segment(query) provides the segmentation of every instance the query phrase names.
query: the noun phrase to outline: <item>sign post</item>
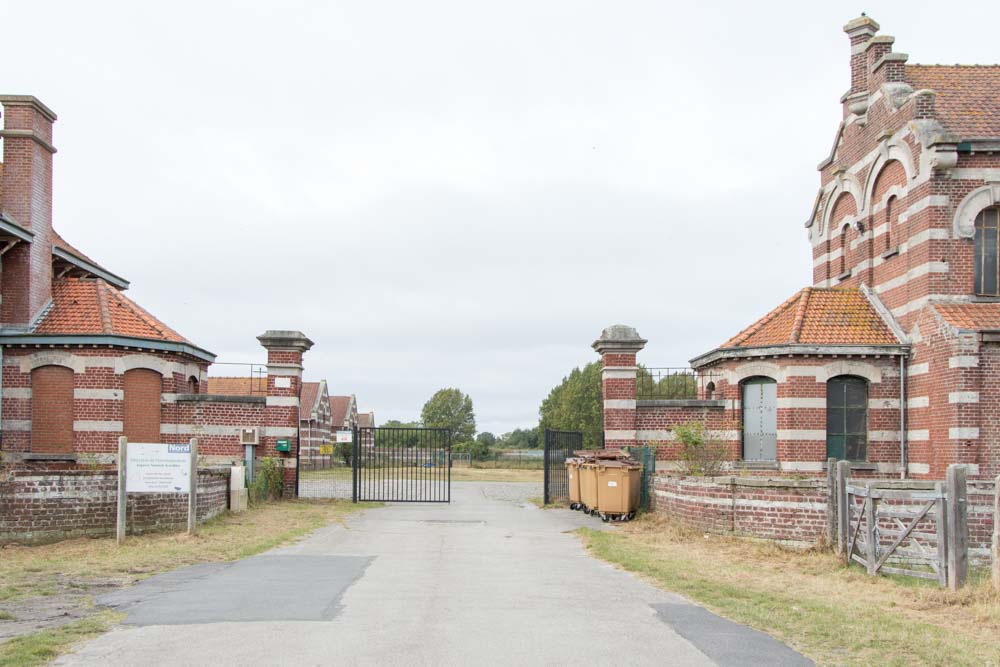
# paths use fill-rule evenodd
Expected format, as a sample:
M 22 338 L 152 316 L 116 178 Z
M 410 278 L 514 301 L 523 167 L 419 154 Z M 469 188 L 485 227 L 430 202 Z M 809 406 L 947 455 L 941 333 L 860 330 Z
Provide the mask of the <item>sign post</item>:
M 116 536 L 117 544 L 120 545 L 124 542 L 125 537 L 126 509 L 126 482 L 127 448 L 127 438 L 123 436 L 119 437 L 118 454 L 118 482 L 117 515 Z
M 189 471 L 190 483 L 188 495 L 188 525 L 187 529 L 189 535 L 194 535 L 196 531 L 197 517 L 197 495 L 198 475 L 197 471 L 198 449 L 198 442 L 196 438 L 190 438 L 190 456 Z

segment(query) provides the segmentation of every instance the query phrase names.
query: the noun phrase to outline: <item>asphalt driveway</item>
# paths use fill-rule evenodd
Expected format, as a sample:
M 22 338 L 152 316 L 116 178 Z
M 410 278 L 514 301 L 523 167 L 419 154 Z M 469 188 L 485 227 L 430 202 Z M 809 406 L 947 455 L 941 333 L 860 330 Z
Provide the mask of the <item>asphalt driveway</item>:
M 196 566 L 161 575 L 98 600 L 127 613 L 125 624 L 57 661 L 64 665 L 466 665 L 470 664 L 803 665 L 811 663 L 772 638 L 715 616 L 677 596 L 659 590 L 586 554 L 571 529 L 602 524 L 569 510 L 539 510 L 522 498 L 537 493 L 531 485 L 454 483 L 452 504 L 398 504 L 352 516 L 347 527 L 328 526 L 297 544 L 235 563 Z

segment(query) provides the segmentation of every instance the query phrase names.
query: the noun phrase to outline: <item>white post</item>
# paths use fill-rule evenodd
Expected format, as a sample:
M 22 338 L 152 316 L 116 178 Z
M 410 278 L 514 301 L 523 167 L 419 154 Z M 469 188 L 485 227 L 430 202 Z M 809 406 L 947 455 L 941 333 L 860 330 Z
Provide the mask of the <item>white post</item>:
M 118 452 L 118 486 L 117 509 L 117 525 L 116 534 L 117 544 L 120 545 L 124 542 L 126 530 L 126 476 L 127 454 L 127 438 L 123 436 L 119 437 Z
M 188 535 L 195 535 L 197 520 L 197 498 L 198 476 L 198 443 L 197 438 L 191 438 L 190 443 L 190 481 L 188 511 Z

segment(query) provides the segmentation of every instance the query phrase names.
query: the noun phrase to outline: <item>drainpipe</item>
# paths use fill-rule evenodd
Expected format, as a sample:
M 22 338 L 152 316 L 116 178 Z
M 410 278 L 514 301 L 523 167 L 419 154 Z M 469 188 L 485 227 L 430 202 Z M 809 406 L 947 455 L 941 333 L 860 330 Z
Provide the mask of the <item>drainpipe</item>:
M 900 376 L 899 423 L 900 433 L 899 437 L 900 443 L 900 460 L 901 464 L 900 479 L 906 479 L 908 475 L 908 463 L 907 440 L 906 427 L 907 429 L 906 414 L 907 405 L 906 402 L 906 380 L 908 367 L 906 355 L 900 355 Z

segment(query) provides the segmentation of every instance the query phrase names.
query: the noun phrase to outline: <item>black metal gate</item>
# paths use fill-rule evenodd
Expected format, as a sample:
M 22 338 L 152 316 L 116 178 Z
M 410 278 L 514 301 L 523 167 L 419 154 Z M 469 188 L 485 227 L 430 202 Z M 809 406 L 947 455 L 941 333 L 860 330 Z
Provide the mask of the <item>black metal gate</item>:
M 450 502 L 451 464 L 451 435 L 448 429 L 359 427 L 355 430 L 353 466 L 353 502 L 366 501 L 399 502 Z
M 583 448 L 583 435 L 579 432 L 562 431 L 546 429 L 544 436 L 544 479 L 543 502 L 547 504 L 564 501 L 568 502 L 568 476 L 565 464 L 566 459 L 571 456 L 574 450 L 579 450 Z

